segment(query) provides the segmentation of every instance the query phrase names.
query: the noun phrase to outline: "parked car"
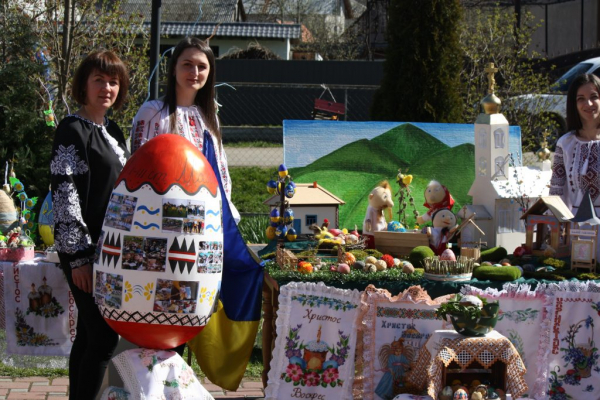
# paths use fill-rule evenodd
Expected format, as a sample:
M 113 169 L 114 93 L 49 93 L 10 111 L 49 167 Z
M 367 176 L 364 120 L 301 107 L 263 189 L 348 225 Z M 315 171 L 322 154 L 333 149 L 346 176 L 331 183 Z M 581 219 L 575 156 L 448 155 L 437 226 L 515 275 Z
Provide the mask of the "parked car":
M 507 102 L 513 109 L 528 112 L 536 116 L 545 116 L 556 123 L 556 126 L 560 133 L 564 133 L 567 129 L 566 118 L 566 110 L 567 92 L 570 85 L 575 78 L 580 75 L 586 73 L 592 73 L 600 77 L 600 57 L 583 61 L 574 66 L 556 81 L 551 87 L 551 92 L 547 94 L 530 94 L 518 96 L 508 99 Z

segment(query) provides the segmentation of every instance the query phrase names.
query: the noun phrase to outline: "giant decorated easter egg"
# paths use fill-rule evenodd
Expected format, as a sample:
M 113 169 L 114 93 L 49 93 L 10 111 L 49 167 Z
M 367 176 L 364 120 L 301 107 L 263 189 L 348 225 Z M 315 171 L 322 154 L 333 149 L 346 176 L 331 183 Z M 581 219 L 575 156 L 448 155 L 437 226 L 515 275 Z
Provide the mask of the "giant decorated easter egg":
M 142 146 L 128 161 L 117 180 L 110 198 L 97 249 L 97 257 L 94 267 L 94 294 L 103 317 L 116 332 L 131 342 L 144 348 L 169 349 L 184 343 L 196 336 L 204 327 L 215 309 L 219 295 L 223 263 L 223 236 L 221 222 L 221 195 L 217 179 L 208 161 L 189 141 L 177 135 L 167 134 L 155 137 Z

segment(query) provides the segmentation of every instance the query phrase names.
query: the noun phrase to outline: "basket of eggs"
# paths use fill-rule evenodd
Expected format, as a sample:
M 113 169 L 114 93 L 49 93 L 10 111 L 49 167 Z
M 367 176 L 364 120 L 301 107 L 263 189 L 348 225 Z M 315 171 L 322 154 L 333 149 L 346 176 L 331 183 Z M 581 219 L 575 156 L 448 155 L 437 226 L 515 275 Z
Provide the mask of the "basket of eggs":
M 457 294 L 447 302 L 441 305 L 436 311 L 437 316 L 452 323 L 453 328 L 461 335 L 473 337 L 480 337 L 492 332 L 497 322 L 499 309 L 499 302 L 494 302 L 488 303 L 486 299 L 478 296 Z

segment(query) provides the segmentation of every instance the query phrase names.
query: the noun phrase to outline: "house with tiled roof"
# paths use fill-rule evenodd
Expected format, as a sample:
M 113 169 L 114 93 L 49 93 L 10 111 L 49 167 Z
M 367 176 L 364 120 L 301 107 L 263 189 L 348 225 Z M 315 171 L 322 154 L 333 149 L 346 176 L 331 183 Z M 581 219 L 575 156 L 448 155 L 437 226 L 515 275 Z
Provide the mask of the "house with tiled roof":
M 250 43 L 258 42 L 262 46 L 267 48 L 285 60 L 290 58 L 292 42 L 301 38 L 301 26 L 297 24 L 282 24 L 271 22 L 248 22 L 242 0 L 172 0 L 162 2 L 161 11 L 161 53 L 173 46 L 185 36 L 194 36 L 204 39 L 211 37 L 210 45 L 217 57 L 221 56 L 234 49 L 246 49 Z M 140 15 L 144 17 L 146 27 L 150 28 L 151 18 L 152 0 L 124 0 L 121 5 L 121 9 L 127 14 Z
M 339 228 L 339 207 L 345 204 L 345 202 L 327 190 L 316 182 L 312 183 L 297 183 L 295 193 L 292 198 L 286 199 L 294 213 L 293 227 L 298 234 L 305 234 L 314 232 L 309 227 L 313 224 L 322 225 L 325 220 L 329 220 L 329 228 Z M 271 208 L 279 207 L 280 195 L 274 195 L 263 202 Z

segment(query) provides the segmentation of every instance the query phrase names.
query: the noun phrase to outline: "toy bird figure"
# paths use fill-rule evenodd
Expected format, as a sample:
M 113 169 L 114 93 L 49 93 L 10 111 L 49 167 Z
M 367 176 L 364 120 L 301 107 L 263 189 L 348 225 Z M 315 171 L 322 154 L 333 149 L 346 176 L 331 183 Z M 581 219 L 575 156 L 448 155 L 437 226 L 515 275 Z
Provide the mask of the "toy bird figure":
M 324 239 L 330 239 L 334 237 L 331 233 L 327 231 L 327 228 L 324 229 L 316 224 L 312 224 L 308 227 L 313 231 L 315 239 L 319 240 Z

